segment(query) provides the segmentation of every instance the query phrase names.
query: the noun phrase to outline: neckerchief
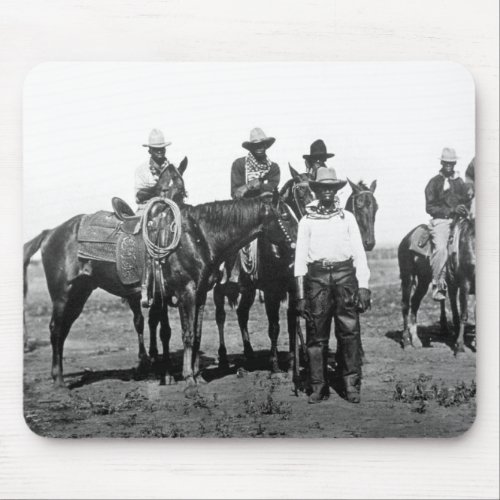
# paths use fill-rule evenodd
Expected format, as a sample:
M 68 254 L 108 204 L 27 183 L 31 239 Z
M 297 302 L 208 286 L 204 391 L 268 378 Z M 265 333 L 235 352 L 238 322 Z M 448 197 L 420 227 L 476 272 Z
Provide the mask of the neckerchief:
M 339 196 L 335 196 L 333 206 L 327 209 L 327 208 L 319 204 L 320 203 L 316 200 L 312 202 L 306 206 L 306 216 L 311 219 L 329 219 L 336 216 L 341 216 L 339 217 L 344 218 L 344 214 L 343 210 L 340 206 L 340 201 L 338 197 Z
M 165 166 L 169 164 L 169 163 L 166 157 L 164 161 L 161 166 L 160 164 L 159 166 L 151 157 L 150 161 L 149 168 L 152 175 L 155 181 L 158 181 L 160 174 Z
M 249 182 L 254 179 L 258 179 L 262 177 L 269 172 L 272 163 L 266 156 L 265 162 L 261 163 L 256 160 L 252 153 L 249 153 L 245 159 L 246 182 Z
M 453 179 L 454 179 L 456 173 L 454 172 L 452 176 L 448 177 L 446 177 L 441 171 L 440 173 L 444 178 L 443 192 L 444 191 L 450 190 L 451 186 L 450 180 Z

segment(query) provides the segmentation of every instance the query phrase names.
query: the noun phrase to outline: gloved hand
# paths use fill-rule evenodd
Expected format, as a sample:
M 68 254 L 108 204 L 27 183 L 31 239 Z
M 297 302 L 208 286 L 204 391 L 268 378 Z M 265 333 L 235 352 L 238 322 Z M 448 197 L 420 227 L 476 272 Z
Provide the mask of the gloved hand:
M 362 313 L 369 309 L 371 309 L 371 292 L 369 289 L 363 288 L 359 288 L 358 293 L 358 307 L 357 305 L 358 312 Z
M 248 191 L 248 189 L 247 185 L 243 185 L 236 189 L 235 193 L 234 195 L 236 199 L 240 199 L 243 198 Z
M 455 213 L 456 214 L 460 216 L 467 217 L 469 212 L 466 206 L 462 204 L 461 204 L 457 206 L 454 211 Z
M 247 185 L 250 190 L 259 189 L 260 189 L 261 185 L 261 183 L 260 179 L 256 178 L 254 179 L 252 179 Z

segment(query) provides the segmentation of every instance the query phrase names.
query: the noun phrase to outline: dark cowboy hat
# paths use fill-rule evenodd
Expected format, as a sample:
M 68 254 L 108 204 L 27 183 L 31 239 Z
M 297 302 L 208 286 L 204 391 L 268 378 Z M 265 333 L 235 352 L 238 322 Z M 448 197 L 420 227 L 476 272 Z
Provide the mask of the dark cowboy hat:
M 319 157 L 330 158 L 336 155 L 328 152 L 326 146 L 323 140 L 319 139 L 311 143 L 310 150 L 310 155 L 303 155 L 303 158 L 307 160 L 311 159 L 315 159 Z
M 336 171 L 332 168 L 323 167 L 318 169 L 317 176 L 315 181 L 309 181 L 309 184 L 312 190 L 314 190 L 322 186 L 331 186 L 339 190 L 347 184 L 347 180 L 341 180 L 337 178 Z
M 257 127 L 252 129 L 250 133 L 250 137 L 249 141 L 242 142 L 242 147 L 248 150 L 252 150 L 255 146 L 260 145 L 264 145 L 266 149 L 270 147 L 275 141 L 275 138 L 266 136 L 262 129 Z

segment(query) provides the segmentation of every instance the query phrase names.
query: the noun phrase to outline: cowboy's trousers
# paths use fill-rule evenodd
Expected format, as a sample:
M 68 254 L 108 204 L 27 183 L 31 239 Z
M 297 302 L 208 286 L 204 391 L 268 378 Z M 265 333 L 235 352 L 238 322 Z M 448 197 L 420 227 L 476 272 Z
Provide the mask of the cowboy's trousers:
M 432 247 L 432 253 L 430 257 L 430 265 L 431 263 L 433 282 L 438 283 L 444 279 L 445 269 L 448 256 L 447 246 L 450 235 L 450 231 L 451 219 L 441 219 L 437 218 L 430 221 L 429 225 Z
M 361 372 L 361 347 L 359 314 L 357 310 L 358 284 L 351 259 L 343 262 L 333 263 L 327 266 L 323 263 L 313 263 L 308 265 L 308 272 L 305 278 L 305 291 L 307 307 L 312 317 L 307 326 L 307 347 L 310 367 L 309 376 L 309 382 L 313 390 L 320 390 L 327 386 L 326 378 L 328 347 L 332 319 L 334 320 L 337 343 L 337 354 L 336 358 L 339 364 L 340 371 L 346 385 L 360 384 Z

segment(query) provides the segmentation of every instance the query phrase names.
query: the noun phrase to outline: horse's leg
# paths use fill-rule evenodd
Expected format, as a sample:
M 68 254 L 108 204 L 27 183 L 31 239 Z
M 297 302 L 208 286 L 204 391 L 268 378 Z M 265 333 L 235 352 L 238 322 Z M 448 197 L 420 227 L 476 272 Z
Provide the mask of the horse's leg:
M 294 293 L 288 292 L 287 317 L 287 324 L 289 339 L 289 350 L 287 364 L 287 371 L 294 369 L 294 363 L 298 363 L 300 361 L 296 357 L 296 342 L 298 341 L 296 332 L 296 328 L 301 328 L 297 321 L 297 315 L 295 305 L 296 300 Z
M 161 306 L 160 317 L 160 339 L 162 343 L 163 353 L 163 358 L 164 374 L 162 374 L 161 385 L 174 383 L 174 379 L 172 373 L 172 367 L 171 363 L 169 346 L 171 337 L 171 329 L 168 314 L 168 307 L 166 302 L 160 302 Z
M 218 351 L 219 363 L 219 368 L 225 369 L 229 367 L 227 356 L 227 350 L 225 345 L 224 330 L 226 315 L 224 306 L 225 304 L 225 297 L 221 287 L 218 283 L 214 288 L 213 293 L 213 297 L 215 308 L 215 315 L 219 336 L 219 347 Z
M 452 313 L 453 323 L 454 339 L 456 339 L 458 335 L 460 326 L 460 317 L 457 302 L 457 295 L 458 289 L 455 283 L 448 283 L 448 293 L 450 304 L 451 311 Z
M 455 340 L 455 353 L 465 352 L 464 346 L 465 328 L 468 318 L 468 306 L 469 284 L 465 279 L 459 289 L 460 313 L 460 323 L 459 327 L 458 334 Z
M 441 300 L 443 301 L 440 301 L 440 327 L 441 333 L 447 335 L 448 333 L 448 324 L 446 312 L 446 305 L 445 300 Z
M 411 344 L 415 347 L 422 347 L 422 344 L 417 334 L 418 325 L 417 322 L 417 315 L 421 302 L 423 298 L 427 292 L 430 282 L 427 276 L 419 276 L 417 281 L 417 285 L 411 298 L 411 305 L 409 327 L 410 336 Z
M 161 299 L 154 298 L 153 302 L 149 309 L 148 320 L 148 324 L 150 335 L 149 356 L 155 361 L 157 360 L 159 355 L 158 351 L 157 342 L 157 338 L 156 334 L 158 325 L 161 320 Z
M 64 387 L 63 372 L 63 354 L 64 344 L 73 322 L 77 319 L 81 312 L 85 303 L 93 290 L 92 285 L 81 282 L 70 285 L 68 290 L 53 301 L 53 310 L 50 325 L 51 341 L 53 354 L 52 363 L 52 376 L 55 386 Z
M 203 319 L 204 311 L 206 300 L 206 293 L 202 293 L 198 298 L 195 310 L 195 322 L 194 326 L 195 330 L 195 336 L 193 346 L 193 371 L 196 378 L 198 378 L 200 371 L 200 352 L 202 332 Z
M 134 326 L 136 330 L 138 338 L 139 350 L 138 354 L 139 364 L 139 371 L 143 371 L 147 366 L 149 369 L 149 360 L 146 351 L 144 343 L 144 317 L 142 313 L 141 308 L 140 302 L 141 298 L 140 295 L 133 295 L 126 298 L 126 299 L 133 314 L 133 318 Z
M 237 308 L 237 313 L 238 321 L 242 337 L 244 349 L 244 354 L 247 361 L 253 360 L 254 354 L 251 344 L 248 331 L 248 326 L 249 312 L 254 302 L 256 293 L 255 285 L 254 287 L 250 282 L 240 289 L 241 295 L 239 304 Z
M 183 371 L 182 369 L 183 378 L 186 382 L 185 395 L 189 397 L 193 395 L 196 390 L 196 381 L 193 369 L 193 347 L 194 341 L 195 313 L 195 293 L 194 286 L 188 286 L 179 297 L 179 311 L 182 328 L 182 336 L 184 349 L 183 358 Z
M 409 273 L 401 274 L 401 278 L 402 300 L 401 302 L 403 319 L 403 334 L 402 339 L 403 347 L 409 346 L 412 344 L 410 336 L 410 333 L 408 321 L 408 317 L 410 309 L 410 302 L 412 287 L 412 278 Z
M 268 334 L 271 342 L 270 359 L 271 371 L 275 373 L 279 372 L 277 343 L 280 329 L 279 318 L 279 312 L 280 302 L 272 292 L 271 290 L 264 291 L 264 299 L 266 312 L 268 320 Z

